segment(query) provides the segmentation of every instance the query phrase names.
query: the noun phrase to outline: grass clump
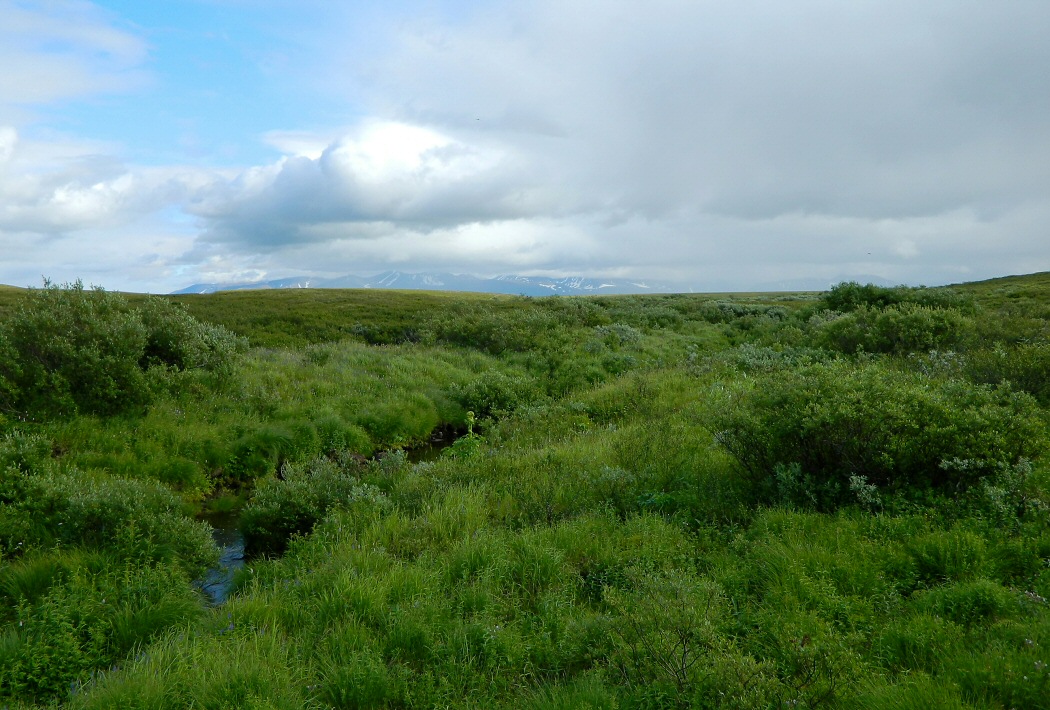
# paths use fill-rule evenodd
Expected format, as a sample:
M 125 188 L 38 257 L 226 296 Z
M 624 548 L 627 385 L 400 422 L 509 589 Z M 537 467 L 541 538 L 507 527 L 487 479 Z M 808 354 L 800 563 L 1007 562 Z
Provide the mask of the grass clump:
M 1044 277 L 939 289 L 885 289 L 846 284 L 826 294 L 705 294 L 535 299 L 415 293 L 298 291 L 179 297 L 185 312 L 129 295 L 113 312 L 175 336 L 150 340 L 135 366 L 149 381 L 149 398 L 125 409 L 60 408 L 34 420 L 8 409 L 0 423 L 0 703 L 23 708 L 335 707 L 731 708 L 1047 707 L 1050 637 L 1047 412 L 1039 377 L 1050 309 Z M 195 580 L 218 553 L 195 514 L 203 509 L 238 521 L 250 555 L 222 605 L 208 603 Z M 244 336 L 255 346 L 220 367 L 188 342 L 201 336 L 186 311 Z M 24 293 L 0 294 L 9 323 Z M 15 392 L 9 366 L 0 392 Z

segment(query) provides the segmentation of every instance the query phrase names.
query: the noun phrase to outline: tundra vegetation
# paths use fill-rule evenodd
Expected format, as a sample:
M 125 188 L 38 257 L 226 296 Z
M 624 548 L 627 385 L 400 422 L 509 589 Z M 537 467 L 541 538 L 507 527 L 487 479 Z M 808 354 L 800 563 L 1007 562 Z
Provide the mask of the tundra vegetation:
M 523 298 L 389 291 L 266 291 L 173 297 L 123 295 L 76 284 L 0 290 L 0 706 L 12 708 L 896 708 L 1050 708 L 1050 428 L 1050 275 L 1039 274 L 945 288 L 885 288 L 848 282 L 823 293 Z M 251 555 L 226 603 L 215 607 L 194 583 L 218 557 L 202 512 L 237 514 Z M 461 437 L 439 457 L 418 463 L 410 453 L 437 433 Z

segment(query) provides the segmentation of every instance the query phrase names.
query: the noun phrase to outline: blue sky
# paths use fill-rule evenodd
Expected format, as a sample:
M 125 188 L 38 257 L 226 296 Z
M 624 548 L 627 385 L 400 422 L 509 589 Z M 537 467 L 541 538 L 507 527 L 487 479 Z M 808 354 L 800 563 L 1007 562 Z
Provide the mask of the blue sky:
M 109 2 L 95 2 L 97 19 L 141 42 L 144 57 L 131 68 L 137 72 L 129 90 L 101 93 L 83 100 L 65 101 L 42 109 L 45 126 L 112 142 L 138 164 L 157 165 L 180 162 L 217 166 L 274 160 L 279 154 L 260 139 L 265 133 L 278 128 L 336 124 L 354 118 L 353 97 L 325 93 L 322 87 L 303 80 L 303 75 L 324 63 L 323 48 L 310 46 L 312 26 L 323 25 L 326 13 L 308 3 L 259 5 L 235 2 Z M 346 26 L 346 40 L 355 44 L 360 41 L 354 22 Z
M 155 2 L 63 0 L 0 0 L 0 64 L 10 69 L 0 76 L 0 283 L 28 285 L 79 278 L 114 289 L 165 292 L 193 284 L 400 270 L 571 275 L 667 281 L 702 290 L 821 286 L 843 279 L 938 284 L 1050 269 L 1050 5 L 1042 0 L 972 2 L 705 0 L 518 0 L 514 2 L 209 0 Z

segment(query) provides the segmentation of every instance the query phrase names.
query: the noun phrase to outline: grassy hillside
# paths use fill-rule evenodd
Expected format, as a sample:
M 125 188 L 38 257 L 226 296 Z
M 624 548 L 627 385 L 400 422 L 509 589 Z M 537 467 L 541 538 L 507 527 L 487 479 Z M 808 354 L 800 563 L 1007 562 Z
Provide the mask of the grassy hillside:
M 12 305 L 27 293 L 0 291 L 0 448 L 0 701 L 13 708 L 378 708 L 382 707 L 629 708 L 1050 708 L 1050 290 L 1050 275 L 1038 274 L 938 289 L 839 286 L 825 294 L 731 294 L 543 298 L 390 291 L 260 291 L 166 298 L 213 327 L 199 327 L 141 297 L 75 304 L 85 325 L 77 339 L 47 329 L 63 320 L 47 313 L 33 321 L 35 341 Z M 252 559 L 238 574 L 229 600 L 216 608 L 194 583 L 218 556 L 200 512 L 234 514 Z M 114 368 L 145 388 L 133 399 L 106 388 L 113 412 L 89 413 L 78 378 L 96 383 Z M 145 350 L 109 350 L 87 334 L 138 332 Z M 458 438 L 440 456 L 420 462 L 414 452 L 436 435 Z M 71 354 L 85 364 L 62 370 L 54 358 Z M 26 312 L 53 307 L 38 298 Z

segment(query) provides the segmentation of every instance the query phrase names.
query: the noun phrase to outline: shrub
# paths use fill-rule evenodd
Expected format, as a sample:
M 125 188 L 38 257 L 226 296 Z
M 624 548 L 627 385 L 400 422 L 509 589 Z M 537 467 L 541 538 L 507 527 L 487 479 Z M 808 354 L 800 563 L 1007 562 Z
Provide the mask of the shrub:
M 500 418 L 521 407 L 536 401 L 539 397 L 538 389 L 535 381 L 530 377 L 507 375 L 497 372 L 490 372 L 461 385 L 453 384 L 449 389 L 451 398 L 460 404 L 464 409 L 475 412 L 479 418 L 493 417 Z
M 289 465 L 284 467 L 281 478 L 268 478 L 261 482 L 252 499 L 242 514 L 240 527 L 244 536 L 246 552 L 253 554 L 270 554 L 283 552 L 292 535 L 307 533 L 333 507 L 359 504 L 366 507 L 382 506 L 386 503 L 383 494 L 373 486 L 362 483 L 331 460 L 319 458 L 306 465 Z
M 237 439 L 231 447 L 231 453 L 223 468 L 223 474 L 228 484 L 241 485 L 279 470 L 284 461 L 292 455 L 295 449 L 294 434 L 287 427 L 268 425 L 246 433 Z
M 687 695 L 702 674 L 708 657 L 719 647 L 718 626 L 727 606 L 722 589 L 712 580 L 681 574 L 659 576 L 644 572 L 633 576 L 630 591 L 622 591 L 613 587 L 605 587 L 603 598 L 617 618 L 613 628 L 617 643 L 613 662 L 628 686 L 665 685 L 665 691 L 676 696 Z
M 110 668 L 136 646 L 145 644 L 164 630 L 193 618 L 200 613 L 202 607 L 186 576 L 175 567 L 167 566 L 85 566 L 77 559 L 59 554 L 51 558 L 52 574 L 45 589 L 40 587 L 30 596 L 16 595 L 12 622 L 0 632 L 0 698 L 43 701 L 60 699 L 74 691 L 96 671 Z M 49 561 L 43 558 L 32 563 L 37 567 Z
M 365 455 L 371 454 L 373 450 L 371 441 L 366 431 L 360 427 L 347 423 L 342 417 L 332 412 L 325 412 L 317 416 L 314 422 L 320 440 L 321 452 L 330 455 L 340 452 L 350 452 Z
M 61 287 L 46 282 L 43 289 L 32 292 L 25 303 L 3 327 L 13 363 L 2 363 L 9 381 L 14 379 L 16 399 L 5 403 L 5 408 L 41 415 L 67 414 L 79 411 L 108 414 L 142 405 L 149 400 L 148 382 L 138 362 L 146 344 L 146 329 L 122 296 L 96 288 L 88 290 L 79 282 Z
M 410 442 L 425 440 L 440 423 L 440 418 L 435 403 L 422 393 L 408 393 L 403 398 L 378 402 L 356 413 L 356 423 L 365 429 L 377 445 L 386 447 L 397 446 Z
M 189 572 L 199 571 L 214 560 L 215 549 L 207 526 L 192 520 L 184 514 L 181 501 L 169 490 L 155 482 L 128 480 L 110 476 L 97 478 L 76 472 L 64 473 L 49 471 L 32 475 L 9 467 L 0 471 L 0 520 L 6 519 L 21 536 L 16 540 L 9 529 L 5 538 L 0 538 L 0 552 L 7 554 L 19 553 L 28 548 L 49 546 L 56 543 L 111 551 L 121 559 L 174 561 Z
M 878 490 L 922 495 L 925 489 L 964 490 L 986 477 L 1044 449 L 1044 433 L 1037 406 L 1031 396 L 1005 388 L 992 388 L 955 381 L 933 381 L 916 374 L 900 372 L 878 363 L 855 365 L 840 362 L 816 365 L 758 377 L 749 384 L 738 384 L 724 410 L 712 416 L 710 424 L 718 439 L 759 486 L 775 499 L 788 487 L 803 488 L 816 507 L 825 509 L 856 501 L 857 492 L 871 498 L 873 485 Z M 970 462 L 962 468 L 949 465 L 955 459 Z
M 22 472 L 30 472 L 42 470 L 51 455 L 51 443 L 40 435 L 16 429 L 0 437 L 0 471 L 10 466 Z
M 204 323 L 194 318 L 180 304 L 150 296 L 138 309 L 146 334 L 146 345 L 139 364 L 145 369 L 156 366 L 169 367 L 178 371 L 203 369 L 224 376 L 230 375 L 232 362 L 230 355 L 246 346 L 246 341 L 220 326 Z
M 432 318 L 424 327 L 435 341 L 481 350 L 496 355 L 508 352 L 523 352 L 539 347 L 557 331 L 561 329 L 561 324 L 556 314 L 522 302 L 513 310 L 498 310 L 493 306 L 478 304 L 458 304 L 447 312 Z
M 1020 608 L 1019 601 L 1015 593 L 995 582 L 984 578 L 980 578 L 970 581 L 953 583 L 917 594 L 917 606 L 927 612 L 937 614 L 953 622 L 966 625 L 1009 615 L 1016 614 Z
M 951 289 L 901 286 L 891 287 L 882 287 L 871 284 L 862 285 L 856 282 L 841 282 L 820 296 L 819 307 L 828 310 L 842 312 L 850 312 L 863 307 L 880 309 L 899 304 L 908 303 L 937 308 L 972 308 L 973 298 Z
M 1001 347 L 978 350 L 969 354 L 965 368 L 969 377 L 978 383 L 997 384 L 1008 382 L 1016 388 L 1029 393 L 1044 405 L 1050 404 L 1050 343 L 1024 343 L 1011 348 Z
M 847 353 L 865 352 L 900 354 L 950 349 L 964 343 L 973 328 L 972 321 L 956 309 L 937 308 L 906 302 L 878 310 L 863 305 L 845 315 L 825 321 L 817 331 L 817 342 L 825 347 Z
M 97 287 L 86 290 L 81 282 L 57 286 L 46 280 L 42 289 L 32 291 L 15 314 L 0 326 L 0 409 L 34 418 L 81 412 L 108 415 L 137 408 L 151 401 L 154 385 L 164 382 L 169 370 L 203 369 L 220 373 L 228 370 L 231 356 L 242 342 L 220 327 L 201 324 L 176 307 L 152 298 L 140 309 L 133 308 L 123 296 Z
M 765 317 L 770 320 L 777 321 L 785 320 L 788 314 L 786 309 L 781 306 L 773 306 L 757 304 L 750 304 L 731 301 L 710 301 L 704 303 L 698 313 L 701 318 L 710 323 L 729 323 L 742 319 L 753 319 L 757 317 Z

